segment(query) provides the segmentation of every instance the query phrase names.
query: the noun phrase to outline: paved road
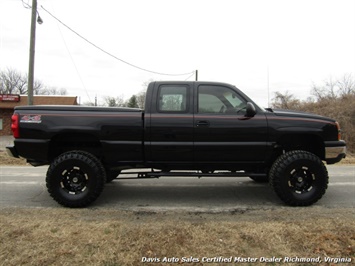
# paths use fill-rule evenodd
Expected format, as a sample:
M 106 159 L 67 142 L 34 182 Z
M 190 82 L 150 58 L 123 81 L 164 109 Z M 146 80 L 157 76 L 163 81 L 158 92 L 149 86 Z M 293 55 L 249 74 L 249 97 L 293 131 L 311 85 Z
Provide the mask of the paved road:
M 268 185 L 255 183 L 248 178 L 216 177 L 206 177 L 199 179 L 195 177 L 161 177 L 160 179 L 116 180 L 106 186 L 101 196 L 91 207 L 105 207 L 123 210 L 160 210 L 217 211 L 226 211 L 238 208 L 271 208 L 279 206 L 284 206 Z M 44 181 L 47 167 L 14 167 L 0 166 L 0 208 L 9 207 L 60 207 L 48 194 Z M 355 166 L 328 166 L 330 181 L 329 187 L 325 195 L 316 205 L 326 207 L 355 207 Z

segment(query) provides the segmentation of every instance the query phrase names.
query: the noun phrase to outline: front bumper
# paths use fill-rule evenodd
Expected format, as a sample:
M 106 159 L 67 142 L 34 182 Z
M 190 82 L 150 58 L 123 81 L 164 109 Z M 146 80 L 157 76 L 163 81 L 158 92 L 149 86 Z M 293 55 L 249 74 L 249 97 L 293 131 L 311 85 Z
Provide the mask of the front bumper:
M 346 153 L 347 149 L 346 150 L 346 145 L 345 141 L 332 141 L 330 142 L 326 142 L 325 145 L 325 160 L 327 163 L 328 164 L 334 164 L 342 160 L 342 159 L 346 157 Z

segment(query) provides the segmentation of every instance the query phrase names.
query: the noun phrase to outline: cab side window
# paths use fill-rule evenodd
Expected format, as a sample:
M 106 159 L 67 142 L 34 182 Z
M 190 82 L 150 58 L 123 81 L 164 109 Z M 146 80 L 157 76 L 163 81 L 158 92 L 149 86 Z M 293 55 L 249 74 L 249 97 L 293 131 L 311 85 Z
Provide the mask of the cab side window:
M 163 112 L 163 113 L 167 112 L 178 113 L 185 113 L 189 111 L 188 108 L 188 88 L 185 86 L 168 85 L 164 85 L 159 88 L 158 101 L 158 107 L 157 105 L 158 112 Z
M 216 114 L 223 113 L 221 114 L 232 113 L 236 113 L 241 114 L 245 113 L 247 104 L 245 100 L 239 96 L 236 92 L 229 88 L 221 86 L 215 86 L 203 85 L 198 87 L 198 113 L 211 113 Z

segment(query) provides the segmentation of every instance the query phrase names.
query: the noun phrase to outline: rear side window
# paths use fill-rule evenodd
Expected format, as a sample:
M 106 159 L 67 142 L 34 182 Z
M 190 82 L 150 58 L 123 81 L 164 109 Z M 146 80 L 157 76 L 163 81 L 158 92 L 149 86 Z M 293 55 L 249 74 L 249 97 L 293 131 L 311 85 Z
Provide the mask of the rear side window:
M 158 108 L 157 108 L 159 112 L 170 112 L 185 113 L 189 111 L 188 108 L 188 88 L 185 86 L 168 85 L 164 85 L 159 88 L 158 103 Z

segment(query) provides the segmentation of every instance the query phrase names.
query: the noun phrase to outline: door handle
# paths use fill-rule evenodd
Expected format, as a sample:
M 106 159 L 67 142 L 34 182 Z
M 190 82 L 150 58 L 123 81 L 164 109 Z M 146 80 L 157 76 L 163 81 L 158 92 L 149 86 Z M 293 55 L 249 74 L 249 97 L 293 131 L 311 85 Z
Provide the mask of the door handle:
M 210 122 L 205 120 L 201 120 L 203 121 L 197 121 L 196 126 L 199 127 L 209 127 L 210 126 Z

